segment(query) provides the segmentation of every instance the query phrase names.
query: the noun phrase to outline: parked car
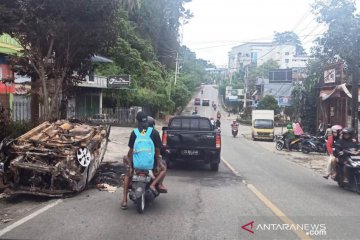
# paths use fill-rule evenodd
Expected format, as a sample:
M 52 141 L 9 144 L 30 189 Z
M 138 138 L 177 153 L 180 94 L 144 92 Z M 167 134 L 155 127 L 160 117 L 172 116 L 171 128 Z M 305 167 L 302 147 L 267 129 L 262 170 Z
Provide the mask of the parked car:
M 202 104 L 202 106 L 210 106 L 210 100 L 208 99 L 203 99 Z
M 194 103 L 194 105 L 200 105 L 201 101 L 201 99 L 199 98 L 195 98 Z
M 218 171 L 220 161 L 221 145 L 221 138 L 220 131 L 213 126 L 208 118 L 197 116 L 179 116 L 174 118 L 169 122 L 168 126 L 163 128 L 162 142 L 163 144 L 163 156 L 170 167 L 172 162 L 179 160 L 192 161 L 202 161 L 206 164 L 210 164 L 211 171 Z

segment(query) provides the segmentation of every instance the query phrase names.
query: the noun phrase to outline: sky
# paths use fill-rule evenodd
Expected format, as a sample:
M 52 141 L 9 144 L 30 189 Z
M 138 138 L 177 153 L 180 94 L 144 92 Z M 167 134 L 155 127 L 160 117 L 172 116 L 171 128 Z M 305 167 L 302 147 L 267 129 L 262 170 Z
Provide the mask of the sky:
M 293 31 L 298 34 L 307 52 L 312 45 L 313 40 L 326 30 L 326 27 L 316 22 L 315 17 L 311 11 L 311 5 L 314 0 L 194 0 L 184 6 L 195 15 L 190 21 L 181 28 L 182 43 L 188 47 L 197 54 L 197 57 L 205 59 L 215 64 L 219 67 L 226 67 L 228 60 L 228 53 L 232 47 L 250 41 L 272 41 L 274 32 Z

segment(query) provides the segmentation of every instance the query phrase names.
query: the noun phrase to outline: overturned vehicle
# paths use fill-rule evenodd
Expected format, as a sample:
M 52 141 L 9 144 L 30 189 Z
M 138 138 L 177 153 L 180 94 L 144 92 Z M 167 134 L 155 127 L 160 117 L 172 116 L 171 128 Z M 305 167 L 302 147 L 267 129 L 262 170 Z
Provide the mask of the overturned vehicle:
M 60 197 L 66 194 L 82 191 L 95 174 L 105 154 L 110 130 L 110 126 L 93 126 L 65 121 L 61 120 L 53 123 L 45 122 L 34 128 L 28 132 L 14 140 L 3 140 L 0 147 L 0 188 L 4 189 L 7 194 L 28 194 L 55 197 Z

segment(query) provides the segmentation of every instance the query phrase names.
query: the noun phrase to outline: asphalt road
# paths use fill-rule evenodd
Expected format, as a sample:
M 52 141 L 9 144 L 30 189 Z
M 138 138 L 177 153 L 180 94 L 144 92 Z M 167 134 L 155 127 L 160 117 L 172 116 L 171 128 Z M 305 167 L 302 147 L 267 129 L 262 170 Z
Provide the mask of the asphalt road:
M 72 198 L 50 201 L 47 209 L 42 208 L 18 222 L 0 230 L 0 238 L 21 239 L 168 239 L 302 239 L 307 237 L 306 232 L 313 234 L 312 239 L 360 239 L 359 225 L 360 221 L 360 195 L 340 189 L 333 181 L 325 181 L 320 174 L 291 162 L 284 157 L 261 147 L 258 142 L 249 141 L 240 136 L 234 139 L 231 135 L 230 121 L 222 117 L 222 154 L 223 160 L 217 173 L 209 171 L 209 167 L 201 164 L 179 165 L 169 171 L 165 181 L 170 193 L 161 195 L 142 215 L 138 214 L 131 202 L 127 211 L 120 210 L 120 191 L 113 194 L 96 190 L 88 190 Z M 211 86 L 206 86 L 203 95 L 199 94 L 200 98 L 206 98 L 217 102 L 217 91 Z M 216 117 L 216 113 L 211 107 L 199 106 L 199 115 Z M 253 228 L 245 227 L 254 233 L 244 230 L 241 226 L 254 221 Z M 184 113 L 189 114 L 193 109 L 192 101 Z M 320 231 L 309 232 L 312 226 Z M 325 232 L 319 230 L 325 228 Z

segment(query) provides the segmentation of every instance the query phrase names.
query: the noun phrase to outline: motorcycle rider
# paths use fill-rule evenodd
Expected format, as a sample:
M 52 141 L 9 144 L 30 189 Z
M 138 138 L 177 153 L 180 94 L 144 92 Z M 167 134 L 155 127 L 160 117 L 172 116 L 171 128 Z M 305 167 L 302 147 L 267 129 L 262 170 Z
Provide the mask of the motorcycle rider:
M 217 113 L 217 119 L 220 120 L 221 116 L 221 114 L 219 110 Z
M 236 120 L 233 120 L 232 124 L 231 125 L 232 130 L 237 131 L 238 131 L 238 127 L 239 125 Z
M 345 165 L 347 161 L 347 159 L 343 151 L 345 149 L 349 150 L 351 149 L 352 150 L 352 154 L 356 155 L 359 154 L 359 148 L 357 144 L 354 140 L 353 137 L 354 139 L 355 132 L 353 128 L 344 128 L 341 133 L 341 137 L 336 146 L 336 149 L 339 155 L 338 158 L 338 162 L 342 163 L 343 165 L 344 177 L 343 182 L 345 183 L 349 183 L 349 176 L 348 169 Z
M 162 144 L 159 132 L 154 128 L 150 136 L 154 144 L 155 148 L 155 152 L 154 171 L 156 176 L 149 187 L 157 194 L 156 185 L 158 185 L 159 192 L 167 192 L 167 189 L 161 184 L 166 174 L 166 168 L 162 162 L 160 152 Z M 126 211 L 127 207 L 127 203 L 128 191 L 130 180 L 133 174 L 133 170 L 132 157 L 134 150 L 134 146 L 136 138 L 136 134 L 133 130 L 128 143 L 129 149 L 127 156 L 123 158 L 125 166 L 127 166 L 127 173 L 124 178 L 123 191 L 123 199 L 121 204 L 121 208 Z M 149 124 L 148 122 L 148 118 L 146 114 L 141 111 L 137 113 L 136 118 L 138 122 L 138 128 L 141 133 L 144 134 L 148 128 Z
M 286 131 L 283 135 L 285 142 L 285 146 L 288 150 L 289 151 L 291 150 L 290 145 L 292 140 L 296 139 L 295 138 L 294 132 L 291 124 L 288 124 L 287 127 L 287 133 Z
M 215 124 L 217 128 L 220 128 L 221 124 L 221 123 L 219 119 L 217 119 Z
M 210 121 L 213 127 L 214 125 L 215 127 L 215 122 L 212 116 L 210 119 Z
M 335 176 L 336 158 L 334 155 L 334 144 L 340 140 L 340 133 L 342 129 L 342 126 L 338 125 L 335 125 L 331 127 L 332 134 L 328 137 L 326 144 L 327 151 L 329 154 L 329 156 L 327 166 L 327 175 L 322 176 L 326 179 L 328 179 L 330 175 L 333 179 Z

